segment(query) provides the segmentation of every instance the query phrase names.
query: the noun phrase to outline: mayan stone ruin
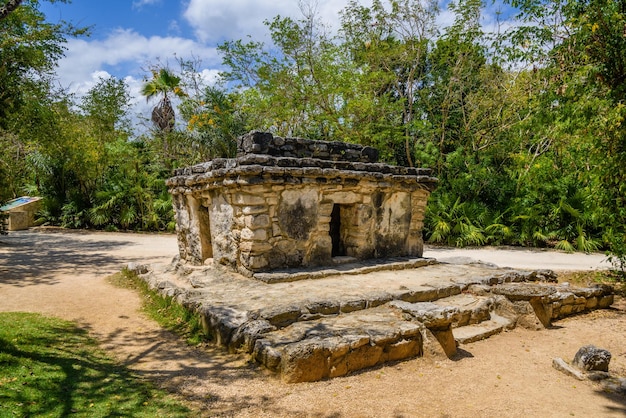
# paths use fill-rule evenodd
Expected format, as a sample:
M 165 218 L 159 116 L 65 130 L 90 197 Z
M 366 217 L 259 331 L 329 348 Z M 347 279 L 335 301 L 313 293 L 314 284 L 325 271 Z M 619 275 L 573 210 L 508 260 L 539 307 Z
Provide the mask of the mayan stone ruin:
M 285 382 L 303 382 L 332 378 L 384 364 L 421 356 L 460 359 L 458 348 L 517 327 L 536 330 L 549 329 L 561 318 L 610 307 L 614 300 L 612 287 L 599 285 L 583 288 L 557 283 L 555 272 L 547 270 L 524 271 L 458 258 L 437 260 L 423 257 L 422 225 L 427 199 L 438 183 L 428 170 L 378 164 L 378 152 L 369 146 L 276 137 L 268 133 L 252 132 L 239 138 L 237 158 L 219 159 L 177 170 L 168 182 L 176 213 L 179 255 L 169 266 L 137 265 L 132 267 L 149 285 L 197 314 L 205 331 L 215 343 L 234 353 L 248 353 L 250 359 L 279 374 Z
M 217 159 L 201 164 L 176 170 L 168 185 L 175 207 L 180 257 L 187 263 L 199 265 L 208 260 L 248 276 L 258 272 L 286 268 L 331 265 L 335 262 L 401 256 L 421 257 L 423 250 L 422 227 L 427 199 L 436 186 L 438 180 L 430 176 L 430 170 L 395 166 L 378 163 L 378 151 L 370 147 L 338 142 L 315 141 L 297 138 L 284 138 L 261 132 L 252 132 L 238 139 L 238 157 L 230 159 Z

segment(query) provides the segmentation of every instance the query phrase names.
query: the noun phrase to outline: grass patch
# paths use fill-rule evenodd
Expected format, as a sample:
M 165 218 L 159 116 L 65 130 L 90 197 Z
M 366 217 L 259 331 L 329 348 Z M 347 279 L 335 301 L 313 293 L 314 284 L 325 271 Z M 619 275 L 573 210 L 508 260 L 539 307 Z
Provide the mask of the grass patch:
M 615 293 L 623 296 L 626 295 L 626 284 L 619 273 L 611 270 L 591 270 L 587 271 L 577 271 L 560 273 L 558 277 L 558 282 L 567 282 L 577 286 L 589 286 L 595 284 L 604 284 L 611 285 L 614 289 Z
M 113 285 L 138 291 L 142 296 L 143 302 L 143 311 L 151 318 L 159 323 L 162 327 L 175 333 L 184 338 L 191 345 L 196 345 L 210 340 L 212 337 L 205 332 L 199 315 L 176 302 L 173 297 L 164 296 L 149 288 L 146 282 L 141 279 L 134 273 L 125 268 L 120 272 L 108 277 L 109 282 Z
M 0 313 L 0 417 L 64 417 L 68 416 L 85 417 L 181 417 L 193 416 L 189 409 L 166 392 L 155 388 L 150 383 L 140 379 L 105 355 L 83 329 L 70 322 L 31 313 Z

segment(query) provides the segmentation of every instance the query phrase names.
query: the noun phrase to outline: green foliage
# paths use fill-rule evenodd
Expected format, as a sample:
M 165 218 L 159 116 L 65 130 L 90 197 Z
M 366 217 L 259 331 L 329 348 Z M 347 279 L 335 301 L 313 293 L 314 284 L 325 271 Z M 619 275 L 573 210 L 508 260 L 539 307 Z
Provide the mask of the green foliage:
M 96 342 L 87 335 L 86 331 L 69 322 L 30 313 L 0 313 L 0 364 L 2 368 L 0 379 L 0 416 L 39 416 L 56 417 L 77 416 L 81 417 L 104 416 L 127 416 L 142 417 L 165 416 L 192 416 L 191 411 L 163 391 L 156 389 L 107 357 L 98 347 Z
M 22 107 L 27 105 L 33 94 L 41 97 L 47 92 L 49 79 L 53 72 L 57 62 L 63 55 L 64 45 L 68 36 L 78 36 L 86 33 L 86 28 L 77 28 L 66 22 L 60 22 L 56 24 L 46 22 L 45 17 L 37 8 L 40 1 L 32 0 L 27 0 L 5 18 L 0 20 L 0 131 L 7 130 L 11 131 L 15 126 L 12 122 L 20 122 L 19 113 Z
M 192 136 L 192 148 L 195 152 L 197 160 L 204 161 L 219 157 L 234 157 L 236 153 L 236 139 L 248 131 L 247 126 L 248 115 L 241 107 L 239 94 L 228 93 L 217 87 L 211 86 L 205 88 L 201 97 L 188 99 L 181 106 L 182 114 L 188 122 L 187 128 Z
M 434 33 L 435 2 L 400 1 L 388 8 L 376 0 L 370 9 L 352 1 L 342 14 L 342 30 L 338 36 L 330 36 L 313 12 L 307 11 L 301 20 L 277 17 L 267 23 L 273 42 L 272 49 L 259 42 L 228 41 L 219 46 L 226 70 L 221 74 L 227 82 L 247 88 L 241 92 L 241 103 L 249 115 L 248 124 L 252 128 L 269 130 L 285 136 L 302 136 L 314 139 L 350 141 L 378 147 L 384 160 L 413 166 L 418 133 L 422 123 L 416 103 L 417 93 L 424 81 L 426 61 L 430 40 Z M 423 146 L 421 152 L 431 152 L 432 148 Z
M 427 211 L 427 229 L 429 233 L 428 241 L 434 243 L 461 247 L 466 246 L 479 246 L 487 243 L 487 238 L 485 234 L 485 224 L 490 215 L 488 209 L 484 206 L 473 202 L 463 201 L 459 198 L 453 201 L 449 194 L 443 195 L 433 195 Z
M 129 98 L 125 82 L 110 78 L 101 80 L 85 97 L 81 105 L 85 114 L 77 114 L 70 109 L 68 102 L 54 103 L 51 118 L 55 125 L 56 140 L 49 144 L 40 142 L 38 148 L 29 154 L 27 159 L 37 177 L 37 188 L 45 197 L 44 220 L 72 228 L 100 227 L 155 230 L 167 229 L 172 218 L 171 207 L 162 203 L 165 187 L 161 170 L 152 168 L 151 155 L 139 141 L 129 142 L 126 115 Z
M 24 162 L 26 156 L 38 141 L 54 137 L 48 128 L 50 114 L 49 107 L 50 80 L 57 62 L 62 56 L 67 37 L 85 34 L 85 29 L 77 28 L 65 22 L 53 23 L 46 22 L 45 17 L 38 9 L 39 2 L 34 0 L 25 1 L 0 21 L 0 199 L 8 199 L 20 196 L 32 173 Z
M 159 172 L 152 171 L 145 145 L 140 142 L 126 142 L 116 144 L 111 152 L 117 156 L 116 161 L 124 162 L 124 158 L 130 158 L 131 164 L 121 164 L 116 167 L 111 167 L 111 174 L 106 183 L 94 194 L 93 205 L 88 212 L 89 222 L 96 227 L 114 227 L 126 230 L 173 230 L 173 214 L 171 200 L 166 190 L 165 183 Z
M 430 167 L 441 180 L 426 213 L 425 228 L 428 241 L 453 245 L 507 244 L 555 247 L 567 251 L 608 251 L 617 268 L 626 266 L 626 146 L 625 121 L 626 15 L 622 2 L 606 0 L 509 0 L 519 11 L 514 24 L 494 35 L 481 32 L 481 0 L 456 0 L 448 4 L 455 21 L 444 29 L 436 27 L 439 1 L 405 0 L 386 2 L 375 0 L 366 5 L 352 0 L 342 12 L 340 30 L 332 35 L 313 10 L 304 5 L 301 19 L 278 16 L 266 22 L 272 43 L 267 45 L 253 40 L 226 40 L 219 48 L 225 67 L 219 84 L 203 85 L 196 62 L 182 62 L 179 73 L 157 65 L 142 89 L 146 98 L 160 98 L 152 114 L 157 130 L 133 140 L 128 120 L 128 91 L 122 80 L 104 79 L 77 105 L 72 98 L 51 90 L 47 78 L 61 54 L 64 38 L 78 33 L 68 24 L 47 26 L 32 0 L 0 22 L 0 104 L 0 199 L 8 199 L 28 190 L 45 196 L 44 218 L 66 226 L 114 229 L 173 229 L 172 210 L 164 183 L 173 168 L 235 154 L 235 138 L 251 129 L 268 130 L 279 135 L 354 142 L 379 148 L 383 162 Z M 177 109 L 188 129 L 179 129 L 175 122 L 175 95 L 181 101 Z

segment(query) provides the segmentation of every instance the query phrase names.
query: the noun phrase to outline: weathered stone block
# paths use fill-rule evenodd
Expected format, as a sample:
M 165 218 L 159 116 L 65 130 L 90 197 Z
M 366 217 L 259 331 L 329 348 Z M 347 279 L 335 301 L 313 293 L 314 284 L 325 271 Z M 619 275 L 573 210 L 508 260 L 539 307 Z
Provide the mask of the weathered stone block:
M 608 295 L 601 297 L 598 301 L 598 307 L 602 309 L 607 308 L 613 304 L 614 302 L 614 295 L 610 294 L 612 295 Z
M 278 371 L 280 367 L 281 361 L 281 355 L 279 351 L 273 347 L 269 341 L 262 339 L 257 339 L 254 346 L 254 350 L 252 356 L 256 361 L 264 365 L 269 369 L 274 371 Z
M 560 311 L 560 315 L 564 316 L 569 315 L 573 312 L 573 305 L 569 304 L 563 304 L 561 307 Z
M 340 309 L 342 313 L 347 313 L 365 309 L 367 305 L 366 301 L 362 299 L 356 299 L 358 300 L 354 300 L 342 301 L 340 305 Z
M 324 196 L 324 201 L 330 201 L 336 204 L 353 204 L 361 202 L 361 195 L 351 191 L 346 192 L 342 191 L 343 192 L 325 193 Z
M 598 304 L 598 298 L 596 297 L 591 297 L 586 300 L 586 304 L 585 305 L 586 309 L 595 309 Z
M 249 215 L 267 213 L 268 209 L 268 207 L 264 205 L 259 205 L 255 206 L 245 206 L 241 208 L 242 214 L 247 215 Z
M 256 256 L 250 256 L 245 266 L 251 270 L 259 270 L 265 268 L 269 264 L 267 260 L 264 256 L 260 255 Z
M 402 340 L 395 343 L 389 345 L 384 348 L 384 353 L 387 361 L 395 361 L 409 358 L 418 356 L 422 354 L 422 346 L 421 341 L 417 339 L 411 340 Z
M 283 381 L 287 383 L 306 382 L 317 381 L 329 376 L 330 370 L 326 365 L 326 360 L 329 354 L 323 345 L 309 342 L 289 345 L 282 355 L 280 368 Z
M 314 314 L 318 313 L 324 315 L 335 315 L 339 314 L 340 306 L 339 302 L 323 301 L 319 301 L 317 302 L 312 302 L 304 306 L 310 312 L 308 313 Z
M 246 227 L 241 230 L 241 240 L 245 240 L 264 241 L 268 238 L 266 229 L 257 229 L 253 230 Z
M 354 349 L 347 355 L 345 360 L 348 372 L 355 371 L 374 366 L 382 362 L 383 354 L 383 347 L 376 345 L 365 344 L 355 349 Z
M 244 221 L 246 226 L 251 229 L 266 228 L 270 226 L 270 219 L 269 215 L 265 214 L 254 214 L 256 215 L 245 216 Z

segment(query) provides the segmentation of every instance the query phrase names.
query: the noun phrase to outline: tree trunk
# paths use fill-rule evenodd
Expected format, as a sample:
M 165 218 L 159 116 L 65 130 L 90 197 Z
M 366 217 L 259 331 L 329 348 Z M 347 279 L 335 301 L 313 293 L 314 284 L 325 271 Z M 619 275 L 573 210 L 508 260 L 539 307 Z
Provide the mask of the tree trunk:
M 8 0 L 8 1 L 4 6 L 0 7 L 0 20 L 4 19 L 22 3 L 22 0 Z

